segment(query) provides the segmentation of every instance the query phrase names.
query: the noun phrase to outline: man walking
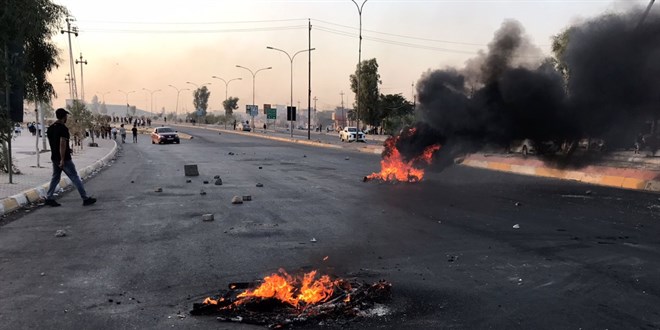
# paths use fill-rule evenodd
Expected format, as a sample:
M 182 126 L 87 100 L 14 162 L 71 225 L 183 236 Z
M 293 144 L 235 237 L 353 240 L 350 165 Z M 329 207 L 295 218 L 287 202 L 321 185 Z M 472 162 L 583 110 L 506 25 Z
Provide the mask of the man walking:
M 138 130 L 136 126 L 134 125 L 131 130 L 132 132 L 133 139 L 133 143 L 138 143 Z
M 121 124 L 120 127 L 119 131 L 121 136 L 122 143 L 125 143 L 126 137 L 126 129 L 124 128 L 124 124 Z
M 60 181 L 61 173 L 64 172 L 69 178 L 78 191 L 83 201 L 83 206 L 93 205 L 97 199 L 88 196 L 81 181 L 71 157 L 72 152 L 69 141 L 70 137 L 68 128 L 65 126 L 69 112 L 63 108 L 59 108 L 55 112 L 57 120 L 47 129 L 47 135 L 51 150 L 51 157 L 53 169 L 52 177 L 45 202 L 45 204 L 54 207 L 61 206 L 61 204 L 54 200 L 53 196 L 57 186 Z

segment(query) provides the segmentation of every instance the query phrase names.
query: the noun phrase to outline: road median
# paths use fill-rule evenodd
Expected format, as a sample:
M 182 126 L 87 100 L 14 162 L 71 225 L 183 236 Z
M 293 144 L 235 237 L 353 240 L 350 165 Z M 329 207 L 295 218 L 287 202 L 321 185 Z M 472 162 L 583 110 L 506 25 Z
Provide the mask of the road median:
M 598 185 L 627 189 L 649 191 L 660 191 L 660 171 L 640 168 L 625 168 L 595 165 L 591 165 L 580 167 L 569 167 L 559 168 L 537 159 L 526 159 L 493 155 L 471 154 L 464 158 L 462 165 L 478 168 L 527 175 L 575 181 Z

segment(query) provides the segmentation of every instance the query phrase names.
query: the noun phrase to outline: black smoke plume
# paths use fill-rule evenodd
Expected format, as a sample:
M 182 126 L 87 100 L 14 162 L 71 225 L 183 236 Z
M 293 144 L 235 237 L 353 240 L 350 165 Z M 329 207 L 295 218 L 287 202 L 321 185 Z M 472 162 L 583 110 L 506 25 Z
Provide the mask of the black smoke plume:
M 416 85 L 420 103 L 416 110 L 419 132 L 429 134 L 423 137 L 401 138 L 398 145 L 404 156 L 413 156 L 415 152 L 431 144 L 443 143 L 443 153 L 471 152 L 490 146 L 506 147 L 514 140 L 531 139 L 537 142 L 552 141 L 556 144 L 587 138 L 603 138 L 609 146 L 630 146 L 645 124 L 660 115 L 660 15 L 652 12 L 640 26 L 641 9 L 622 14 L 601 16 L 568 28 L 568 43 L 558 61 L 567 67 L 568 80 L 557 69 L 557 62 L 540 56 L 540 51 L 530 43 L 521 25 L 515 21 L 505 21 L 488 47 L 488 51 L 468 61 L 463 69 L 450 68 L 426 72 Z

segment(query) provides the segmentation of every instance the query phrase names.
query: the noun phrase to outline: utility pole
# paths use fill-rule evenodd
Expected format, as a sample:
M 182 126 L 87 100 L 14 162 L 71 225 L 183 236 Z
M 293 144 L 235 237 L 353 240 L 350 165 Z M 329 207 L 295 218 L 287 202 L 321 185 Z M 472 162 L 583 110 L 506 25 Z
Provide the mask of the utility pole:
M 341 96 L 341 101 L 342 117 L 342 126 L 345 127 L 346 125 L 346 121 L 344 111 L 344 98 L 343 100 L 344 93 L 342 90 L 340 94 Z
M 313 98 L 314 102 L 314 114 L 316 126 L 318 126 L 318 119 L 317 114 L 316 103 L 318 99 L 316 96 Z
M 311 31 L 312 27 L 311 24 L 311 19 L 308 18 L 308 29 L 309 27 L 308 34 L 308 140 L 311 140 L 311 84 Z
M 87 65 L 88 64 L 87 60 L 83 60 L 83 57 L 81 52 L 80 54 L 80 61 L 78 60 L 75 61 L 76 64 L 80 64 L 81 68 L 81 98 L 84 103 L 85 100 L 84 91 L 84 87 L 83 68 L 83 64 Z
M 360 133 L 360 125 L 359 123 L 360 119 L 359 114 L 360 116 L 360 96 L 361 74 L 361 51 L 362 33 L 361 35 L 362 27 L 362 10 L 367 1 L 367 0 L 363 1 L 362 5 L 358 5 L 358 3 L 353 0 L 352 1 L 356 6 L 358 10 L 359 16 L 359 43 L 358 62 L 357 83 L 356 104 L 357 132 Z
M 69 90 L 70 98 L 73 99 L 73 94 L 71 88 L 71 83 L 70 74 L 66 74 L 65 79 L 65 81 L 68 85 Z
M 71 73 L 70 80 L 71 80 L 72 100 L 77 98 L 77 89 L 75 81 L 75 69 L 73 55 L 72 53 L 71 34 L 74 34 L 77 38 L 78 34 L 78 29 L 76 26 L 72 26 L 71 23 L 76 20 L 72 17 L 67 17 L 66 20 L 67 26 L 67 30 L 61 30 L 61 34 L 68 33 L 69 52 L 70 58 L 70 75 Z

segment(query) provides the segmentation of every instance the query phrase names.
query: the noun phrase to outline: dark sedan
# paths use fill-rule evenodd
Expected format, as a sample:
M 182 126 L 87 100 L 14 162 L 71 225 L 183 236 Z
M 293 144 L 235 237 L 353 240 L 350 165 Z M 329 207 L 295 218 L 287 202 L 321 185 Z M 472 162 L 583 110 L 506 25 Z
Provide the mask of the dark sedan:
M 156 127 L 151 134 L 151 138 L 152 144 L 170 143 L 174 143 L 178 144 L 180 143 L 180 139 L 178 135 L 176 130 L 175 130 L 170 127 Z

